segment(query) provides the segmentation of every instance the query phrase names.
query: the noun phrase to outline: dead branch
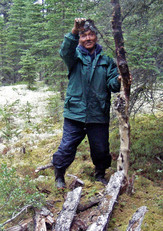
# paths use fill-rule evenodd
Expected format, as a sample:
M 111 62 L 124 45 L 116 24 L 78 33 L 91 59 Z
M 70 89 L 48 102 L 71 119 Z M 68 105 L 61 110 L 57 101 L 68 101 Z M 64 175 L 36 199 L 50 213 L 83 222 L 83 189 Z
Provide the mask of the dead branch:
M 124 42 L 122 29 L 121 10 L 119 0 L 111 0 L 111 2 L 114 8 L 113 7 L 112 22 L 112 27 L 113 35 L 115 43 L 117 61 L 117 65 L 121 76 L 121 89 L 120 94 L 117 99 L 115 104 L 115 108 L 118 116 L 119 122 L 120 144 L 120 149 L 119 156 L 117 162 L 117 171 L 124 170 L 125 175 L 127 178 L 128 174 L 129 159 L 130 149 L 130 134 L 129 113 L 129 107 L 130 87 L 131 83 L 130 79 L 130 75 L 125 53 L 126 53 L 125 49 L 124 48 Z
M 156 159 L 160 161 L 162 164 L 163 162 L 160 157 L 156 156 Z
M 85 185 L 83 184 L 85 183 L 76 176 L 71 174 L 68 174 L 66 175 L 75 179 L 73 181 L 69 187 L 71 189 L 77 188 L 77 187 Z
M 37 170 L 36 168 L 35 173 L 40 172 L 38 171 L 44 170 L 50 168 L 54 168 L 53 164 L 51 163 L 49 164 L 48 164 L 44 166 L 37 167 Z
M 126 193 L 131 196 L 133 193 L 134 195 L 134 186 L 135 178 L 135 174 L 133 174 L 132 177 L 128 178 L 128 181 L 127 184 L 128 182 L 127 187 Z
M 80 204 L 80 202 L 77 209 L 77 213 L 82 212 L 93 207 L 94 206 L 98 205 L 100 201 L 100 198 L 94 198 L 94 199 L 84 204 Z
M 14 216 L 13 217 L 2 224 L 1 225 L 2 227 L 7 224 L 11 222 L 17 218 L 19 216 L 25 211 L 26 211 L 30 208 L 35 208 L 31 205 L 27 205 L 21 209 L 21 211 Z
M 129 222 L 129 223 L 128 227 L 126 231 L 131 231 L 135 230 L 136 231 L 141 231 L 141 227 L 146 211 L 147 213 L 147 207 L 145 206 L 143 206 L 139 208 L 134 214 L 132 218 Z

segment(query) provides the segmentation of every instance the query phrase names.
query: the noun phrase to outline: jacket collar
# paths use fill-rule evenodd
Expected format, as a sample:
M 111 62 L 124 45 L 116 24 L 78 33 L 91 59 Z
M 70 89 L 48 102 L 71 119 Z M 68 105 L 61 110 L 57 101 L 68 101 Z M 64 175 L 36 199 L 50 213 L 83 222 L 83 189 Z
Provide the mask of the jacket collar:
M 91 57 L 91 61 L 93 61 L 96 56 L 96 55 L 100 54 L 102 50 L 102 46 L 98 44 L 96 44 L 94 53 L 92 54 L 88 51 L 90 50 L 88 50 L 84 47 L 82 45 L 78 45 L 78 47 L 77 48 L 80 53 L 85 56 L 90 56 Z

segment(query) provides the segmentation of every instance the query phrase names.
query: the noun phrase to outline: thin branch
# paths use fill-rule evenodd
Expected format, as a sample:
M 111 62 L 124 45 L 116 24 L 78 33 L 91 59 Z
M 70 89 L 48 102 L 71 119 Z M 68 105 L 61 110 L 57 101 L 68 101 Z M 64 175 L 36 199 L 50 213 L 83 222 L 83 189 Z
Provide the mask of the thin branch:
M 77 182 L 81 185 L 85 185 L 83 184 L 85 183 L 76 176 L 71 174 L 67 174 L 67 176 L 74 178 L 76 182 Z
M 13 217 L 2 224 L 0 226 L 2 227 L 7 224 L 11 222 L 19 216 L 26 210 L 29 208 L 33 208 L 33 206 L 31 205 L 27 205 L 21 209 L 21 211 L 14 216 Z
M 37 167 L 37 170 L 36 168 L 35 173 L 40 172 L 38 171 L 44 170 L 48 168 L 53 168 L 54 167 L 52 163 L 48 164 L 44 166 Z
M 104 38 L 103 34 L 98 30 L 98 32 L 106 45 L 107 45 L 107 47 L 113 51 L 115 53 L 114 49 L 113 48 L 109 46 L 109 44 L 108 40 Z
M 160 161 L 162 164 L 163 162 L 160 157 L 156 156 L 156 159 Z

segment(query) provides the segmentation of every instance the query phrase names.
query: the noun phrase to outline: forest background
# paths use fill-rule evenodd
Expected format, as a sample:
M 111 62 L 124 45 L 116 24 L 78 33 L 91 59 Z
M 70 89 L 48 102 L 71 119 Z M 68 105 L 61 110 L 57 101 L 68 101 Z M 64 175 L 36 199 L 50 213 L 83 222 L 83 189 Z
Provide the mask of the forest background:
M 33 126 L 36 131 L 40 132 L 41 126 L 45 128 L 45 123 L 53 124 L 53 129 L 61 128 L 62 120 L 62 108 L 67 82 L 67 69 L 59 55 L 59 50 L 65 34 L 71 31 L 75 17 L 79 17 L 90 18 L 94 20 L 99 32 L 98 39 L 106 54 L 115 59 L 115 47 L 111 29 L 112 11 L 112 7 L 110 1 L 106 0 L 81 0 L 71 0 L 67 1 L 45 0 L 38 1 L 28 0 L 0 0 L 0 86 L 6 86 L 10 85 L 12 86 L 25 83 L 30 91 L 35 91 L 44 86 L 54 93 L 53 97 L 49 98 L 49 116 L 41 124 Z M 162 130 L 162 71 L 162 8 L 163 4 L 161 0 L 121 0 L 123 34 L 124 38 L 127 60 L 133 79 L 130 99 L 131 133 L 131 146 L 130 171 L 144 176 L 151 181 L 147 183 L 145 180 L 139 183 L 141 186 L 154 183 L 161 184 L 162 164 L 161 154 L 162 150 L 161 136 L 163 135 Z M 37 177 L 32 173 L 38 164 L 38 160 L 32 164 L 27 163 L 27 153 L 33 158 L 37 151 L 33 153 L 19 140 L 18 146 L 23 148 L 24 158 L 26 161 L 22 167 L 15 170 L 12 159 L 16 160 L 16 154 L 8 155 L 10 139 L 15 135 L 20 135 L 13 128 L 12 122 L 13 110 L 14 104 L 8 104 L 0 110 L 2 131 L 1 143 L 5 142 L 8 144 L 7 149 L 0 154 L 3 165 L 1 165 L 1 185 L 7 184 L 5 191 L 1 190 L 1 208 L 5 208 L 0 219 L 3 222 L 24 205 L 32 202 L 38 204 L 43 204 L 42 199 L 43 195 L 35 189 L 28 191 L 29 183 L 29 179 L 27 175 L 34 179 Z M 117 158 L 119 147 L 118 123 L 113 109 L 112 113 L 111 134 L 110 140 L 114 158 Z M 86 139 L 81 145 L 77 158 L 88 161 L 88 166 L 85 166 L 85 171 L 81 172 L 81 178 L 84 174 L 89 175 L 89 167 L 91 164 L 86 154 L 89 150 Z M 45 150 L 41 152 L 47 152 L 47 143 L 50 150 L 55 147 L 54 142 L 59 143 L 60 135 L 52 140 L 45 140 L 40 143 L 42 149 L 44 141 Z M 52 179 L 50 183 L 39 183 L 39 187 L 49 188 L 53 196 L 59 196 L 56 191 L 52 186 Z M 13 182 L 13 178 L 18 180 L 20 175 L 24 179 L 26 188 L 22 188 L 22 182 L 16 181 L 20 186 L 19 192 L 14 191 L 16 186 Z M 26 113 L 26 120 L 30 121 L 31 104 L 27 103 L 24 113 Z M 93 187 L 88 194 L 91 195 L 96 194 L 98 190 Z M 11 201 L 19 195 L 20 197 L 18 201 L 11 205 Z M 155 198 L 159 209 L 161 208 L 160 198 Z M 117 226 L 119 221 L 116 216 L 116 225 L 113 219 L 112 226 Z M 51 177 L 51 172 L 47 170 L 44 174 Z M 34 132 L 32 130 L 26 127 L 26 133 Z M 23 172 L 22 168 L 28 167 L 28 171 Z M 48 160 L 39 156 L 46 164 Z M 89 188 L 93 178 L 92 177 L 88 182 Z M 122 198 L 122 203 L 119 208 L 123 207 L 124 202 Z M 22 195 L 26 194 L 26 200 Z M 30 187 L 38 187 L 37 183 L 36 185 Z M 159 231 L 158 226 L 157 229 L 150 229 Z M 20 152 L 17 158 L 20 159 Z

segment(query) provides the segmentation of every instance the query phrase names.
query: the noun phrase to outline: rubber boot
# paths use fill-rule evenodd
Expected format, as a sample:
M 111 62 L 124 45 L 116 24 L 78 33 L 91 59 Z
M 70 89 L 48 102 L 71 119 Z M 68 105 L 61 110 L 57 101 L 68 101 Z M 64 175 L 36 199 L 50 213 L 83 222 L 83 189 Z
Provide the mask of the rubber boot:
M 59 189 L 65 188 L 66 186 L 64 177 L 66 169 L 64 168 L 55 168 L 54 173 L 55 171 L 55 175 L 56 187 Z
M 107 185 L 108 182 L 106 181 L 105 176 L 105 169 L 101 169 L 95 168 L 95 180 L 100 182 L 104 184 L 105 185 Z

